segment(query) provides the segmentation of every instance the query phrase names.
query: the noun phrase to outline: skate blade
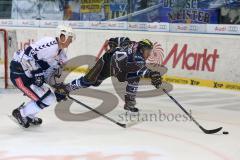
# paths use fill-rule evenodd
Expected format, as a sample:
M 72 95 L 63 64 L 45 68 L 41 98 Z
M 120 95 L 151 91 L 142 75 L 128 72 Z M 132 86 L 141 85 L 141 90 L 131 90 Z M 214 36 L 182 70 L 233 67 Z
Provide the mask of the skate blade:
M 21 128 L 25 130 L 26 129 L 28 128 L 26 128 L 19 124 L 19 123 L 12 115 L 8 115 L 9 119 Z
M 126 123 L 126 128 L 128 128 L 139 124 L 143 122 L 144 121 L 139 121 L 137 117 L 136 120 L 133 121 L 132 119 L 130 122 Z M 129 116 L 134 116 L 132 117 L 138 116 L 142 113 L 139 112 L 141 112 L 140 108 L 138 112 L 136 112 L 126 111 L 126 115 Z
M 131 116 L 136 116 L 140 114 L 140 111 L 136 112 L 132 112 L 128 110 L 128 111 L 125 112 L 126 115 Z
M 134 121 L 130 122 L 126 124 L 126 128 L 128 128 L 132 127 L 141 123 L 140 121 Z
M 30 122 L 30 127 L 28 128 L 32 127 L 30 128 L 36 128 L 41 126 L 43 124 L 35 125 L 31 123 Z
M 11 120 L 21 128 L 25 130 L 28 129 L 29 131 L 29 128 L 35 128 L 41 126 L 39 125 L 29 124 L 31 125 L 27 128 L 26 128 L 19 124 L 19 123 L 12 115 L 8 115 L 9 119 Z

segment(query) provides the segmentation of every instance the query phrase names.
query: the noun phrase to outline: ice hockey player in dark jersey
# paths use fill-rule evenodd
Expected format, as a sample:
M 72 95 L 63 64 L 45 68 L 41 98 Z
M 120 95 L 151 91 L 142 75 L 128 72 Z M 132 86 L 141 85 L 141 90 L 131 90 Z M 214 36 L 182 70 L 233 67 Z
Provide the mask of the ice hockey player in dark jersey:
M 67 56 L 64 50 L 66 48 L 71 44 L 75 37 L 72 28 L 69 26 L 58 26 L 58 31 L 56 37 L 45 37 L 39 40 L 32 44 L 24 50 L 20 50 L 14 53 L 14 56 L 10 64 L 10 77 L 13 84 L 21 91 L 32 100 L 26 104 L 23 104 L 17 108 L 12 111 L 12 117 L 16 119 L 19 124 L 26 128 L 27 128 L 31 125 L 39 125 L 43 122 L 41 118 L 36 117 L 37 113 L 49 106 L 56 101 L 56 96 L 58 100 L 58 95 L 56 95 L 50 90 L 49 85 L 54 86 L 56 82 L 55 78 L 60 76 L 62 67 L 67 61 Z
M 110 44 L 110 49 L 100 58 L 92 69 L 84 76 L 74 80 L 70 83 L 65 85 L 64 84 L 60 85 L 57 91 L 58 94 L 67 95 L 72 91 L 77 89 L 84 88 L 92 86 L 99 86 L 102 82 L 102 81 L 111 76 L 115 77 L 121 82 L 127 82 L 127 85 L 125 95 L 125 102 L 124 109 L 131 112 L 139 112 L 138 108 L 135 107 L 136 103 L 136 96 L 140 79 L 141 78 L 151 78 L 152 85 L 157 87 L 162 84 L 162 79 L 160 73 L 155 71 L 152 71 L 146 67 L 146 61 L 150 55 L 152 51 L 153 47 L 153 43 L 147 39 L 137 42 L 130 41 L 130 38 L 121 37 L 119 38 L 113 38 L 109 40 Z

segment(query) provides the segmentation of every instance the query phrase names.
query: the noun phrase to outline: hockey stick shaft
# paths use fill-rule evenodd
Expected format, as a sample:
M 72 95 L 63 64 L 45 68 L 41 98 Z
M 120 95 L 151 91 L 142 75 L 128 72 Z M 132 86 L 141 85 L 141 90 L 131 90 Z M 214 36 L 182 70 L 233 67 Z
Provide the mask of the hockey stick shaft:
M 191 114 L 187 112 L 185 108 L 172 96 L 164 89 L 161 88 L 166 95 L 168 95 L 169 98 L 178 105 L 185 114 L 199 127 L 204 133 L 208 134 L 212 134 L 216 133 L 222 129 L 222 127 L 216 128 L 218 129 L 208 130 L 204 128 L 193 118 Z
M 167 94 L 169 98 L 177 104 L 187 116 L 189 116 L 190 119 L 194 121 L 193 122 L 199 127 L 201 126 L 191 115 L 191 114 L 187 112 L 183 106 L 174 98 L 164 89 L 162 89 L 165 93 L 166 94 Z
M 103 114 L 87 105 L 77 100 L 69 95 L 68 94 L 68 98 L 81 105 L 97 114 L 105 118 L 106 119 L 107 119 L 112 122 L 118 125 L 119 126 L 124 127 L 122 128 L 126 128 L 126 124 L 124 124 L 120 123 L 113 119 Z

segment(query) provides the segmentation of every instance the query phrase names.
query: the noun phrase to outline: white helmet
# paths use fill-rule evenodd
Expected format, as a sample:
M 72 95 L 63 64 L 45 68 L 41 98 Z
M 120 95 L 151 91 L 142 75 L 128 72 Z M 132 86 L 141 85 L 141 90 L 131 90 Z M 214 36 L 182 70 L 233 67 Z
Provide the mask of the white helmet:
M 63 25 L 59 25 L 57 28 L 57 36 L 59 39 L 61 35 L 65 35 L 67 41 L 68 37 L 72 37 L 72 40 L 75 40 L 76 39 L 75 32 L 74 34 L 73 30 L 71 26 Z

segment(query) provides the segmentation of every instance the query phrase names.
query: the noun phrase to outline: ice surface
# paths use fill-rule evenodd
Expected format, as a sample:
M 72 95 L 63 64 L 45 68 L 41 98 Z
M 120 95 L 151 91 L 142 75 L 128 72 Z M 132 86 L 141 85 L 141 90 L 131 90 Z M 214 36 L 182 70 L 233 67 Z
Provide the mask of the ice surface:
M 0 90 L 1 117 L 0 130 L 0 160 L 72 160 L 177 160 L 201 160 L 205 159 L 212 160 L 240 160 L 240 101 L 239 92 L 179 85 L 174 85 L 174 89 L 171 93 L 188 111 L 191 109 L 192 114 L 206 129 L 212 129 L 221 126 L 231 134 L 227 135 L 220 134 L 212 135 L 204 135 L 195 124 L 189 121 L 153 121 L 141 119 L 141 121 L 132 127 L 125 129 L 121 128 L 105 119 L 100 117 L 89 121 L 63 121 L 58 118 L 55 113 L 56 104 L 48 108 L 38 115 L 43 118 L 44 122 L 40 127 L 25 129 L 20 128 L 6 116 L 23 101 L 29 101 L 20 92 L 13 89 L 5 90 Z M 183 113 L 165 94 L 164 96 L 147 98 L 137 98 L 138 106 L 141 110 L 141 116 L 154 114 L 158 115 L 160 111 L 168 115 L 183 115 Z M 119 99 L 118 107 L 109 113 L 107 115 L 117 120 L 122 121 L 118 114 L 124 114 L 123 107 L 123 101 Z M 74 97 L 89 105 L 95 107 L 102 102 L 101 100 L 79 96 Z M 97 89 L 116 94 L 109 79 Z M 74 102 L 71 107 L 71 112 L 78 113 L 88 111 L 84 108 Z

